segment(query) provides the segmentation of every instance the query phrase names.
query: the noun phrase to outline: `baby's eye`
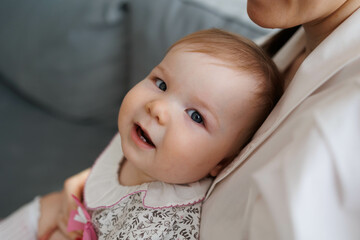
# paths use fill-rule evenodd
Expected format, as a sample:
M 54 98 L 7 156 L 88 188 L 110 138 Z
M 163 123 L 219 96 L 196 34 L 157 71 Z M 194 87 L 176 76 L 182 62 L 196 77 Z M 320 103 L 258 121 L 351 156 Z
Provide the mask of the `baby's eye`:
M 197 123 L 202 124 L 203 124 L 203 119 L 200 113 L 195 110 L 191 109 L 190 110 L 186 110 L 187 114 L 191 117 L 191 119 Z
M 156 87 L 157 86 L 160 90 L 165 91 L 166 91 L 167 87 L 166 83 L 162 80 L 158 78 L 155 80 Z

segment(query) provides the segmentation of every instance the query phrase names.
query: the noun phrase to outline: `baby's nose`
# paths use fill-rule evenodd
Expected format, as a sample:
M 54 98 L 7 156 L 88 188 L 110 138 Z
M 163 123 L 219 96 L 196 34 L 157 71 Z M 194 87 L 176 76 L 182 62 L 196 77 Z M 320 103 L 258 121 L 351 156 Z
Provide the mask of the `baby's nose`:
M 147 114 L 148 113 L 154 118 L 157 120 L 160 125 L 162 125 L 166 124 L 169 119 L 168 105 L 167 105 L 165 101 L 161 100 L 155 100 L 148 102 L 145 106 Z

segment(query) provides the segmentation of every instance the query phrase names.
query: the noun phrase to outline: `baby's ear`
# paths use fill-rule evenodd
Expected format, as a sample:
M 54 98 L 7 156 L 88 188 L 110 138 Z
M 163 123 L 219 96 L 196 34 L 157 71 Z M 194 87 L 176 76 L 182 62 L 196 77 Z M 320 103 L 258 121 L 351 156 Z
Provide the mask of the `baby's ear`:
M 222 165 L 219 164 L 213 168 L 210 172 L 209 175 L 212 177 L 216 177 L 220 172 L 223 168 Z
M 230 163 L 233 158 L 226 158 L 224 159 L 210 171 L 209 175 L 213 177 L 216 177 L 221 171 L 222 170 Z

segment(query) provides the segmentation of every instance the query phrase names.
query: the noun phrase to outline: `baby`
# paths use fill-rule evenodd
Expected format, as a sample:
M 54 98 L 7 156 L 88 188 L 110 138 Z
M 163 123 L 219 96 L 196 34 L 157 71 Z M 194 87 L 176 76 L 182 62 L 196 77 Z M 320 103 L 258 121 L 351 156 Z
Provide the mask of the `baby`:
M 237 35 L 216 29 L 198 31 L 183 38 L 171 46 L 161 63 L 155 67 L 147 77 L 130 90 L 123 100 L 119 113 L 118 124 L 119 132 L 96 161 L 87 180 L 84 190 L 84 202 L 79 204 L 79 208 L 70 215 L 68 230 L 84 230 L 84 239 L 199 239 L 199 233 L 201 206 L 213 178 L 228 165 L 248 142 L 273 108 L 282 93 L 282 83 L 275 65 L 254 43 Z
M 222 169 L 227 166 L 247 143 L 274 106 L 280 96 L 282 87 L 278 73 L 272 61 L 257 47 L 251 42 L 239 36 L 216 29 L 195 32 L 176 42 L 169 50 L 160 64 L 154 68 L 148 76 L 129 91 L 123 101 L 119 112 L 118 125 L 119 132 L 94 165 L 84 189 L 84 201 L 98 239 L 175 239 L 199 239 L 201 204 L 211 183 L 211 178 L 217 176 Z

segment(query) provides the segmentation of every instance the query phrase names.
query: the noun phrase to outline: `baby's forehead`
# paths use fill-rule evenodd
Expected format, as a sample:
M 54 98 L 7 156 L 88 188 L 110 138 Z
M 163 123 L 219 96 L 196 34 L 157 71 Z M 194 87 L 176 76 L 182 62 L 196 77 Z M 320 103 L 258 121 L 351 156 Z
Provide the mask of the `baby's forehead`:
M 242 67 L 240 66 L 242 62 L 243 61 L 247 61 L 246 57 L 243 58 L 240 54 L 236 58 L 236 60 L 232 55 L 231 51 L 221 51 L 224 49 L 215 49 L 210 46 L 205 46 L 201 44 L 197 43 L 181 43 L 177 45 L 176 45 L 169 49 L 168 53 L 167 54 L 171 52 L 184 53 L 196 53 L 203 54 L 208 56 L 222 61 L 224 65 L 226 65 L 231 68 L 235 67 L 239 69 Z M 239 63 L 239 60 L 243 60 L 241 61 Z
M 198 80 L 198 83 L 194 83 L 193 87 L 187 89 L 189 95 L 195 96 L 195 100 L 199 100 L 206 101 L 209 108 L 212 108 L 216 115 L 231 119 L 246 116 L 247 111 L 250 111 L 255 105 L 258 97 L 256 90 L 257 86 L 253 79 L 246 74 L 237 74 L 233 78 L 221 79 L 206 79 Z
M 172 68 L 173 69 L 177 68 L 180 80 L 179 82 L 186 84 L 187 87 L 183 88 L 187 95 L 195 96 L 195 99 L 199 98 L 218 109 L 219 112 L 223 112 L 230 107 L 234 107 L 236 112 L 241 112 L 243 108 L 235 106 L 236 105 L 251 104 L 251 100 L 255 98 L 258 79 L 257 75 L 250 71 L 235 64 L 228 59 L 215 56 L 206 52 L 198 51 L 196 47 L 191 47 L 187 44 L 181 44 L 170 50 L 169 54 L 176 58 L 176 54 L 184 55 L 183 56 L 180 61 L 185 61 L 189 64 L 178 64 L 178 61 L 173 62 L 169 60 L 170 65 L 163 65 L 168 69 Z M 170 75 L 175 75 L 170 70 Z M 234 109 L 228 109 L 231 111 Z

